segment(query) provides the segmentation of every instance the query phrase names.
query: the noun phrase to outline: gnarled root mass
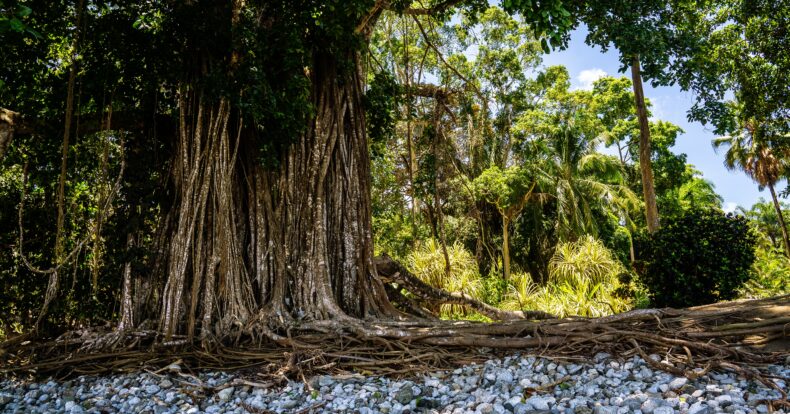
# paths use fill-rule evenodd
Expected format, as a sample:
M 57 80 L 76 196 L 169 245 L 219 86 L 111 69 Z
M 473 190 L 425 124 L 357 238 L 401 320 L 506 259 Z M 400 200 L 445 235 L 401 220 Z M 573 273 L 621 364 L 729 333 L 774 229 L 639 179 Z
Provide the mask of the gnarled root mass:
M 655 368 L 694 379 L 712 370 L 727 370 L 758 380 L 780 392 L 783 398 L 773 403 L 777 406 L 787 403 L 787 395 L 760 368 L 770 363 L 785 363 L 790 340 L 790 295 L 768 299 L 733 302 L 686 309 L 644 309 L 601 318 L 574 318 L 535 320 L 510 318 L 494 323 L 415 318 L 403 321 L 350 319 L 345 321 L 294 323 L 283 332 L 278 333 L 279 341 L 242 341 L 235 344 L 217 344 L 211 349 L 200 348 L 176 335 L 166 342 L 159 331 L 123 331 L 103 332 L 99 330 L 74 331 L 48 342 L 7 343 L 0 348 L 1 372 L 7 375 L 63 376 L 163 368 L 175 363 L 195 369 L 249 370 L 269 384 L 288 378 L 304 380 L 317 373 L 407 375 L 486 359 L 503 352 L 517 351 L 553 358 L 590 356 L 602 351 L 624 359 L 638 354 Z M 388 272 L 393 269 L 382 268 L 383 273 L 407 286 L 416 282 Z M 449 292 L 432 292 L 446 299 Z

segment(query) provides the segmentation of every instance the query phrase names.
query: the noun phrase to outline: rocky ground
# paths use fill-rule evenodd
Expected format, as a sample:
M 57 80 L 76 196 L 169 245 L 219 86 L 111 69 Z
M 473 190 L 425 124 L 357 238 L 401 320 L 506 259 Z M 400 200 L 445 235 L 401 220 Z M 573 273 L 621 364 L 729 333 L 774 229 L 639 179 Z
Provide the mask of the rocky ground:
M 650 414 L 689 413 L 765 413 L 771 408 L 763 401 L 780 398 L 779 392 L 731 373 L 711 373 L 693 381 L 652 369 L 639 357 L 620 361 L 599 353 L 590 363 L 559 362 L 530 356 L 513 356 L 408 380 L 356 376 L 344 377 L 319 376 L 311 379 L 308 384 L 292 382 L 283 387 L 261 387 L 254 378 L 242 379 L 231 373 L 209 372 L 192 376 L 180 371 L 176 364 L 158 374 L 148 373 L 97 377 L 87 376 L 64 382 L 51 381 L 34 383 L 17 380 L 0 381 L 0 412 L 9 413 L 65 412 L 70 413 L 223 413 L 371 413 L 399 414 L 418 413 L 640 413 Z M 778 387 L 787 391 L 790 374 L 790 356 L 785 364 L 767 367 Z

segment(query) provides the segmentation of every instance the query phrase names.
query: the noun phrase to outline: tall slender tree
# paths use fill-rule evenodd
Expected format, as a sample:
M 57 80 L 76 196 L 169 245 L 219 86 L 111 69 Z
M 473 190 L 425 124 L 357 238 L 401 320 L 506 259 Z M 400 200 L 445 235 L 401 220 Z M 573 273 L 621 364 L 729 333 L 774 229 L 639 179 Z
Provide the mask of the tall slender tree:
M 586 40 L 587 44 L 600 46 L 604 51 L 613 46 L 620 53 L 621 71 L 630 70 L 633 90 L 635 111 L 640 131 L 639 139 L 640 169 L 648 230 L 652 233 L 658 229 L 660 224 L 651 158 L 651 147 L 650 126 L 642 83 L 643 79 L 648 79 L 655 85 L 675 82 L 672 76 L 674 62 L 695 40 L 693 30 L 684 30 L 689 24 L 683 11 L 690 6 L 683 0 L 677 0 L 669 2 L 657 0 L 640 1 L 636 3 L 624 0 L 606 0 L 602 1 L 587 2 L 580 12 L 580 18 L 587 26 L 589 30 Z

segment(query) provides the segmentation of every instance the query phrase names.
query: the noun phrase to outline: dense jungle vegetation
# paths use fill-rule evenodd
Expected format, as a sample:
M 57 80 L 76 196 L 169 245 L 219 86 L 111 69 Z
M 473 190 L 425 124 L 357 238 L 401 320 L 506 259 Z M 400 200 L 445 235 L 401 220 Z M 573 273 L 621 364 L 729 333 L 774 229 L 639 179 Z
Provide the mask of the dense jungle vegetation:
M 640 1 L 505 0 L 497 6 L 481 0 L 251 0 L 205 1 L 1 0 L 0 15 L 0 338 L 30 332 L 52 334 L 87 325 L 156 331 L 163 337 L 209 342 L 245 336 L 280 341 L 292 325 L 330 331 L 362 319 L 396 319 L 418 314 L 489 321 L 491 314 L 457 301 L 428 300 L 379 274 L 375 257 L 386 253 L 426 284 L 508 311 L 542 311 L 558 316 L 601 316 L 641 307 L 681 307 L 745 297 L 766 297 L 790 291 L 787 188 L 790 140 L 790 5 L 780 0 Z M 771 197 L 726 215 L 714 185 L 673 146 L 679 140 L 693 140 L 678 126 L 653 116 L 641 84 L 677 85 L 696 99 L 688 119 L 707 124 L 719 137 L 713 142 L 728 167 L 746 174 Z M 565 47 L 573 30 L 583 23 L 589 30 L 588 45 L 618 51 L 624 75 L 599 78 L 590 90 L 572 88 L 567 68 L 543 64 L 544 54 Z

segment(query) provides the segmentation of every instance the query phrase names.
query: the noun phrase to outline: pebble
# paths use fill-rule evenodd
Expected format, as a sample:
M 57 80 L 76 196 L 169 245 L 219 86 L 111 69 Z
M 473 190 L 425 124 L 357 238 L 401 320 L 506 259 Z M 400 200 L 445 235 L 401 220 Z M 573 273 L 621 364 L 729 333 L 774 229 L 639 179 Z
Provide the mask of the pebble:
M 724 413 L 745 414 L 769 412 L 768 407 L 760 401 L 780 399 L 780 393 L 755 381 L 744 379 L 730 372 L 711 372 L 692 381 L 652 369 L 639 357 L 623 359 L 601 353 L 586 363 L 563 363 L 526 355 L 515 355 L 410 379 L 395 379 L 380 377 L 335 377 L 323 375 L 310 379 L 309 384 L 290 382 L 278 387 L 226 387 L 238 376 L 232 372 L 204 372 L 197 374 L 194 382 L 200 381 L 206 388 L 198 388 L 185 383 L 179 375 L 181 367 L 173 364 L 157 376 L 145 373 L 79 377 L 65 382 L 54 381 L 32 382 L 20 379 L 0 379 L 0 413 L 56 412 L 76 414 L 137 412 L 155 414 L 189 413 L 300 412 L 332 413 L 387 414 L 427 413 L 434 414 L 537 414 L 541 413 L 562 414 L 703 414 Z M 774 378 L 790 378 L 790 364 L 761 367 Z M 568 376 L 562 384 L 544 387 Z M 790 414 L 780 409 L 772 412 L 779 414 Z
M 675 390 L 680 389 L 688 383 L 688 379 L 684 377 L 680 377 L 673 379 L 668 385 L 669 389 Z
M 234 387 L 229 387 L 221 390 L 217 393 L 217 397 L 218 397 L 220 401 L 226 401 L 230 400 L 230 399 L 233 394 L 235 390 Z

